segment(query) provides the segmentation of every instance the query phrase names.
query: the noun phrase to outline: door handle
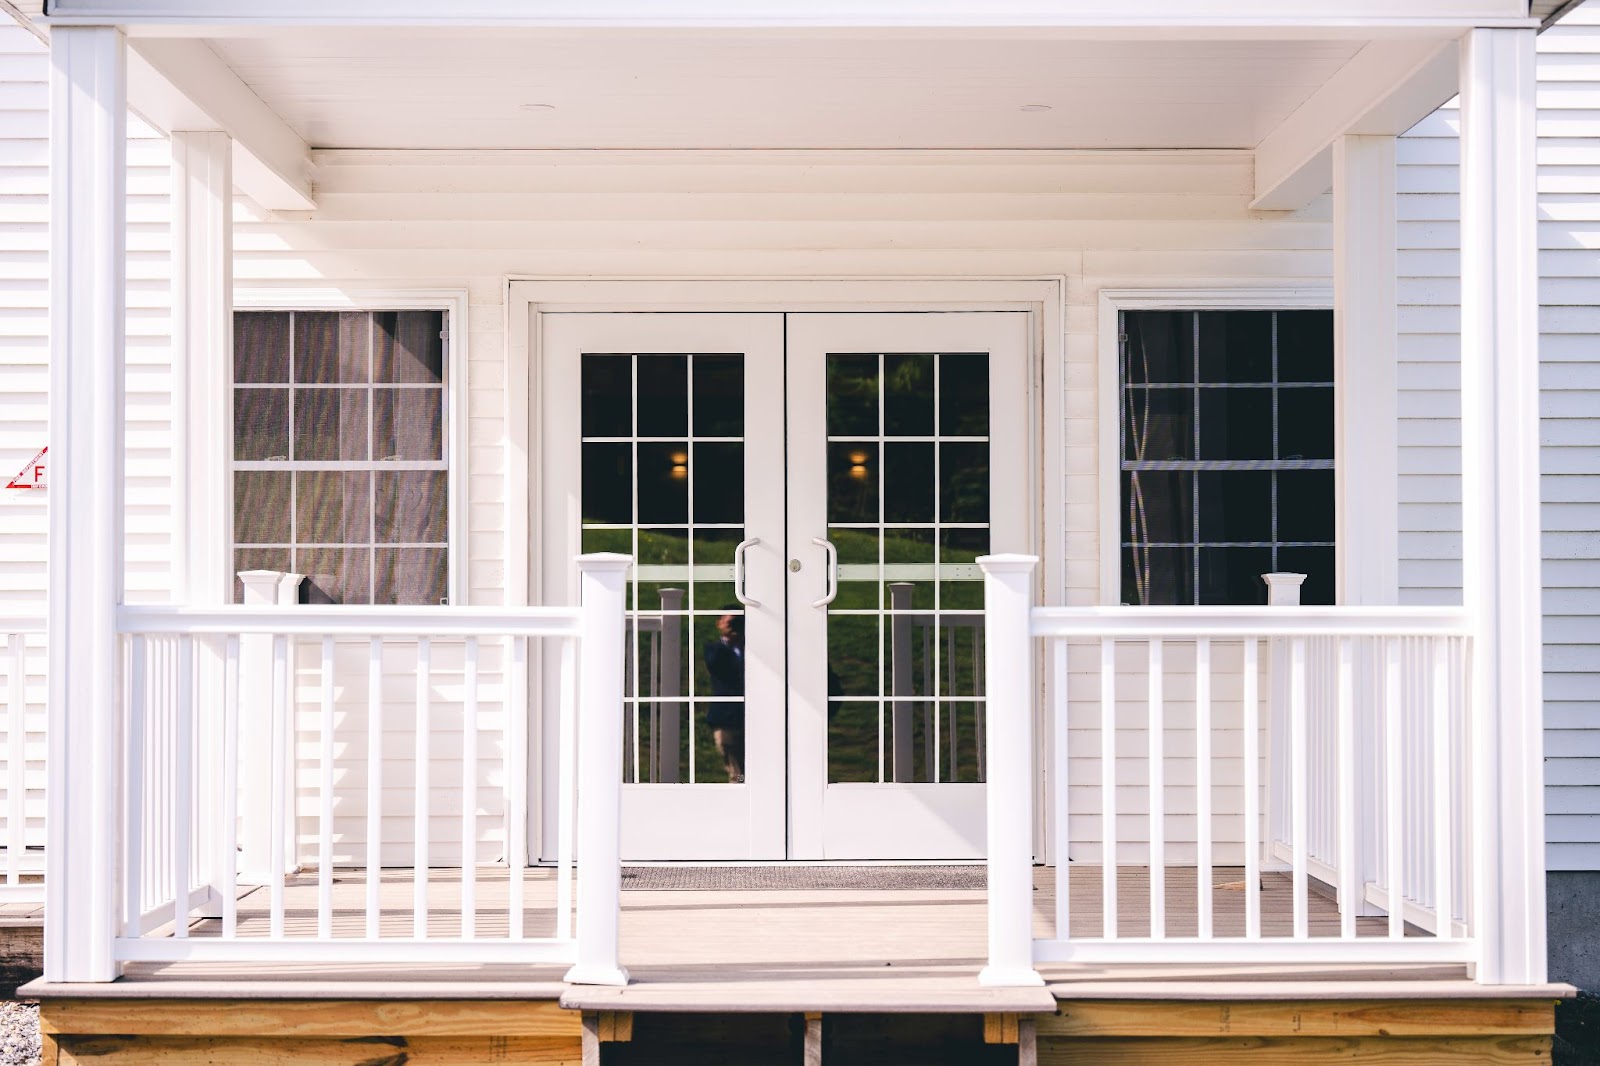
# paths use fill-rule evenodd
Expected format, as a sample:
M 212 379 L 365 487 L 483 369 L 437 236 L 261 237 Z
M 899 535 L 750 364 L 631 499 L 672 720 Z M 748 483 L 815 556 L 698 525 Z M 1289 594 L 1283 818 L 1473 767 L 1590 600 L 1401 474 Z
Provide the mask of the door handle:
M 736 547 L 734 554 L 734 594 L 739 603 L 750 608 L 760 608 L 760 603 L 745 594 L 745 556 L 747 549 L 761 543 L 759 538 L 749 538 L 741 541 Z
M 828 556 L 827 573 L 828 577 L 827 586 L 827 592 L 825 596 L 812 602 L 812 606 L 816 608 L 826 607 L 835 599 L 838 593 L 838 556 L 836 547 L 829 540 L 822 538 L 812 538 L 812 544 L 823 547 Z

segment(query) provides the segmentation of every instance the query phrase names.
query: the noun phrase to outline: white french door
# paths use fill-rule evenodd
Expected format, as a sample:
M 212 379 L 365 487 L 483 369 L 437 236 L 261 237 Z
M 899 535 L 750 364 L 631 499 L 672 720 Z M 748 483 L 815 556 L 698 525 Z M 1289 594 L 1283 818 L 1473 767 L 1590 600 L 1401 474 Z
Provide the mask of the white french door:
M 542 315 L 540 395 L 541 563 L 544 601 L 569 603 L 577 594 L 571 559 L 578 551 L 625 551 L 637 560 L 630 575 L 622 852 L 626 859 L 957 859 L 984 854 L 982 581 L 974 560 L 984 553 L 1030 549 L 1028 318 L 1021 312 L 924 313 L 549 313 Z M 554 749 L 554 722 L 544 722 L 546 760 Z

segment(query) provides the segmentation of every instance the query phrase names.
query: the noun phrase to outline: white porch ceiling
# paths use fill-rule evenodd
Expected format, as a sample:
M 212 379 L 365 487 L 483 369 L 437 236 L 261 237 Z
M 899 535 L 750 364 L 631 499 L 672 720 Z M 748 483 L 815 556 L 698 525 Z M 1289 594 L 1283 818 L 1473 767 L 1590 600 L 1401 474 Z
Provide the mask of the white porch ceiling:
M 1355 40 L 1099 40 L 1002 37 L 986 39 L 931 33 L 899 37 L 828 32 L 771 35 L 706 31 L 402 30 L 282 28 L 210 39 L 208 45 L 258 97 L 310 146 L 324 148 L 468 149 L 603 148 L 1254 148 L 1356 54 L 1363 42 Z

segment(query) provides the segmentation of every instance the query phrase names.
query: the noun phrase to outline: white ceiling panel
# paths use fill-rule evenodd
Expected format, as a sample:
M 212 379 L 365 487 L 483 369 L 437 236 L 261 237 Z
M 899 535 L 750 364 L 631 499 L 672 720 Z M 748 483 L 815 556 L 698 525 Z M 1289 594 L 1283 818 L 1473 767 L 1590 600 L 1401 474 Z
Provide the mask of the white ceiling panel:
M 698 32 L 323 30 L 285 29 L 209 41 L 211 46 L 272 109 L 313 147 L 393 148 L 1248 148 L 1254 146 L 1359 50 L 1358 41 L 1097 41 L 858 36 L 836 33 L 771 36 Z

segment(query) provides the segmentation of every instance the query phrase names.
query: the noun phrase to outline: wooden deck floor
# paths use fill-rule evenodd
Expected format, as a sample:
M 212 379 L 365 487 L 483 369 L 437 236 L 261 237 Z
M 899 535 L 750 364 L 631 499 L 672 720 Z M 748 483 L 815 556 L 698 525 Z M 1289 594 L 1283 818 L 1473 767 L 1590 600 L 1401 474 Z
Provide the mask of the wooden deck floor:
M 1047 989 L 983 989 L 975 981 L 985 950 L 986 896 L 974 890 L 623 891 L 622 956 L 633 980 L 625 989 L 568 987 L 561 980 L 565 967 L 548 965 L 443 967 L 133 964 L 123 980 L 104 986 L 72 986 L 71 994 L 144 997 L 201 996 L 335 998 L 561 999 L 566 1005 L 596 1010 L 696 1010 L 714 1002 L 720 1010 L 1033 1011 L 1053 1009 L 1054 999 L 1157 997 L 1165 999 L 1449 998 L 1507 994 L 1472 983 L 1462 967 L 1300 968 L 1291 966 L 1043 967 Z M 1100 933 L 1100 868 L 1074 866 L 1071 876 L 1073 932 L 1084 937 Z M 459 870 L 430 872 L 430 935 L 459 936 Z M 1119 876 L 1119 932 L 1134 937 L 1148 930 L 1148 872 L 1128 867 Z M 412 873 L 397 869 L 382 876 L 383 934 L 402 937 L 411 934 Z M 1214 919 L 1218 936 L 1243 932 L 1244 896 L 1239 868 L 1215 870 Z M 507 881 L 504 870 L 478 871 L 478 936 L 504 936 Z M 334 884 L 335 936 L 360 936 L 365 879 L 360 871 L 338 871 Z M 1174 867 L 1167 874 L 1168 935 L 1194 935 L 1195 871 Z M 286 936 L 315 934 L 317 883 L 314 873 L 293 880 L 286 894 Z M 526 930 L 534 936 L 553 926 L 554 880 L 549 870 L 526 871 Z M 1268 934 L 1288 933 L 1292 913 L 1290 882 L 1270 873 L 1263 880 L 1263 926 Z M 239 934 L 248 938 L 267 935 L 269 894 L 256 888 L 240 898 Z M 1035 870 L 1035 931 L 1053 936 L 1056 879 L 1051 868 Z M 1331 899 L 1313 892 L 1309 901 L 1313 936 L 1334 934 L 1339 917 Z M 220 922 L 197 919 L 189 931 L 194 937 L 218 936 Z M 1562 986 L 1542 986 L 1513 993 L 1559 997 Z M 1382 934 L 1383 919 L 1365 919 L 1363 934 Z

